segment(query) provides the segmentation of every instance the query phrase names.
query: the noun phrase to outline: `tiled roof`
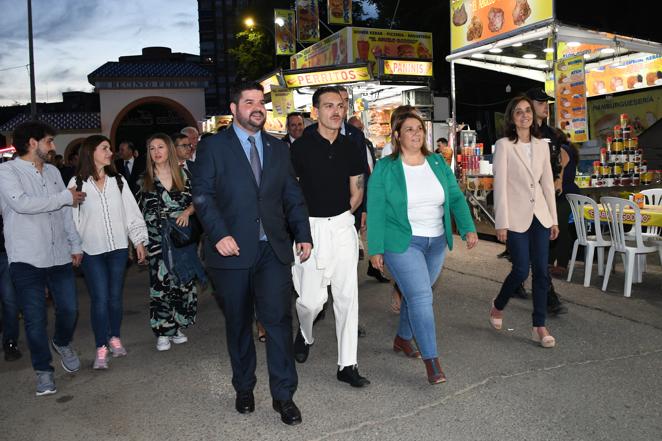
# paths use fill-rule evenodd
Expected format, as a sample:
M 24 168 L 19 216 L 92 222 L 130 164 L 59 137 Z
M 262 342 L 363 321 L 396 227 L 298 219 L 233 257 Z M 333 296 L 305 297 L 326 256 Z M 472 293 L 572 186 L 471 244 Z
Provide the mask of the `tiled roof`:
M 197 64 L 189 62 L 156 62 L 152 63 L 146 62 L 108 62 L 103 65 L 88 75 L 88 79 L 90 83 L 94 84 L 96 80 L 102 79 L 121 78 L 205 78 L 212 77 L 209 71 Z
M 38 119 L 54 127 L 59 130 L 80 130 L 101 129 L 100 113 L 96 112 L 63 112 L 59 113 L 44 113 L 38 115 Z M 6 132 L 13 131 L 17 125 L 30 120 L 30 115 L 23 113 L 16 116 L 4 124 L 0 126 L 0 132 Z

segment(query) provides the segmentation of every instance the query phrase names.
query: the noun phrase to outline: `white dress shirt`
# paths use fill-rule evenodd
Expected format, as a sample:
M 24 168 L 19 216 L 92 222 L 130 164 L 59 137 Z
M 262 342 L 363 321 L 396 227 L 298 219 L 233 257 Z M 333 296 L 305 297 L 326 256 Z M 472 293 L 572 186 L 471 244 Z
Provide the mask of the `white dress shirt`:
M 71 263 L 72 259 L 71 254 L 81 254 L 81 241 L 72 220 L 71 207 L 73 196 L 65 187 L 58 169 L 51 164 L 44 164 L 42 172 L 39 172 L 34 163 L 19 158 L 0 164 L 0 191 L 6 249 L 9 262 L 21 262 L 40 268 L 47 268 Z
M 82 240 L 82 250 L 89 255 L 97 255 L 128 247 L 127 235 L 134 245 L 147 244 L 148 236 L 145 221 L 126 180 L 122 176 L 123 188 L 120 192 L 116 177 L 106 177 L 102 191 L 94 182 L 93 177 L 89 177 L 87 181 L 83 182 L 82 191 L 87 194 L 85 201 L 76 208 L 72 209 L 73 219 Z M 75 176 L 69 183 L 69 187 L 76 185 Z

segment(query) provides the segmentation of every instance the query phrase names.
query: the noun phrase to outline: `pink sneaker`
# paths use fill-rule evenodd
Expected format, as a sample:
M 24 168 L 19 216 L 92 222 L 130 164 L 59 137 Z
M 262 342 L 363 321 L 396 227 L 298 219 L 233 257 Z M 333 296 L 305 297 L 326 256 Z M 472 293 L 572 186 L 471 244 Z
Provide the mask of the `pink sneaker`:
M 123 346 L 121 340 L 117 337 L 112 337 L 109 341 L 110 351 L 112 352 L 112 356 L 115 357 L 119 357 L 128 355 L 126 350 Z
M 108 369 L 108 360 L 109 350 L 105 345 L 101 347 L 97 348 L 96 355 L 93 365 L 93 369 Z

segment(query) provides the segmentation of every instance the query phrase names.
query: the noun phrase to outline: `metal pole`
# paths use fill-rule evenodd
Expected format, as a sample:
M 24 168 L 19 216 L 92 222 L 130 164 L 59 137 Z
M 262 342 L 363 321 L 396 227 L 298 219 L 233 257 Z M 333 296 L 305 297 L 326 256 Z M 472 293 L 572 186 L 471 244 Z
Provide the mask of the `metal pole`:
M 33 42 L 32 15 L 32 11 L 31 0 L 27 0 L 28 14 L 28 26 L 29 48 L 30 83 L 31 103 L 31 119 L 35 120 L 37 115 L 36 100 L 35 82 L 34 65 Z

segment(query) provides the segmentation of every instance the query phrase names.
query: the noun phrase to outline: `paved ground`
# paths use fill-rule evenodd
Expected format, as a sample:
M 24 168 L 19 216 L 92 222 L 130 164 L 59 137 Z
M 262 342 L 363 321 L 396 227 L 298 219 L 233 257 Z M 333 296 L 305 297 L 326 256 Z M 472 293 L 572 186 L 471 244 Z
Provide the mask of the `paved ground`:
M 108 372 L 91 371 L 94 348 L 84 284 L 80 284 L 81 312 L 75 342 L 85 367 L 77 374 L 66 374 L 58 364 L 56 368 L 57 395 L 35 398 L 34 377 L 27 356 L 15 363 L 0 362 L 0 440 L 318 440 L 662 440 L 662 271 L 657 260 L 650 259 L 643 285 L 636 285 L 629 300 L 622 296 L 622 265 L 618 266 L 607 293 L 600 292 L 596 273 L 591 288 L 582 288 L 583 268 L 580 263 L 572 284 L 554 281 L 571 310 L 567 315 L 549 320 L 548 326 L 557 339 L 558 347 L 547 351 L 529 341 L 531 301 L 513 300 L 506 311 L 503 332 L 491 330 L 487 318 L 489 305 L 509 267 L 507 262 L 494 257 L 503 247 L 482 240 L 477 250 L 468 253 L 461 245 L 451 253 L 435 290 L 438 339 L 443 366 L 449 380 L 445 385 L 428 386 L 422 362 L 394 354 L 390 348 L 398 319 L 389 309 L 390 288 L 362 277 L 360 281 L 361 319 L 369 334 L 358 342 L 360 370 L 373 382 L 366 390 L 356 390 L 335 380 L 336 343 L 331 313 L 316 328 L 318 339 L 307 363 L 298 366 L 300 382 L 295 399 L 303 413 L 304 423 L 294 428 L 283 425 L 272 408 L 266 381 L 265 349 L 258 342 L 258 379 L 255 414 L 241 415 L 235 413 L 222 316 L 211 295 L 200 295 L 198 323 L 188 331 L 189 342 L 158 354 L 148 324 L 147 273 L 132 268 L 127 278 L 123 337 L 130 356 L 112 361 Z M 28 355 L 23 334 L 19 345 Z

